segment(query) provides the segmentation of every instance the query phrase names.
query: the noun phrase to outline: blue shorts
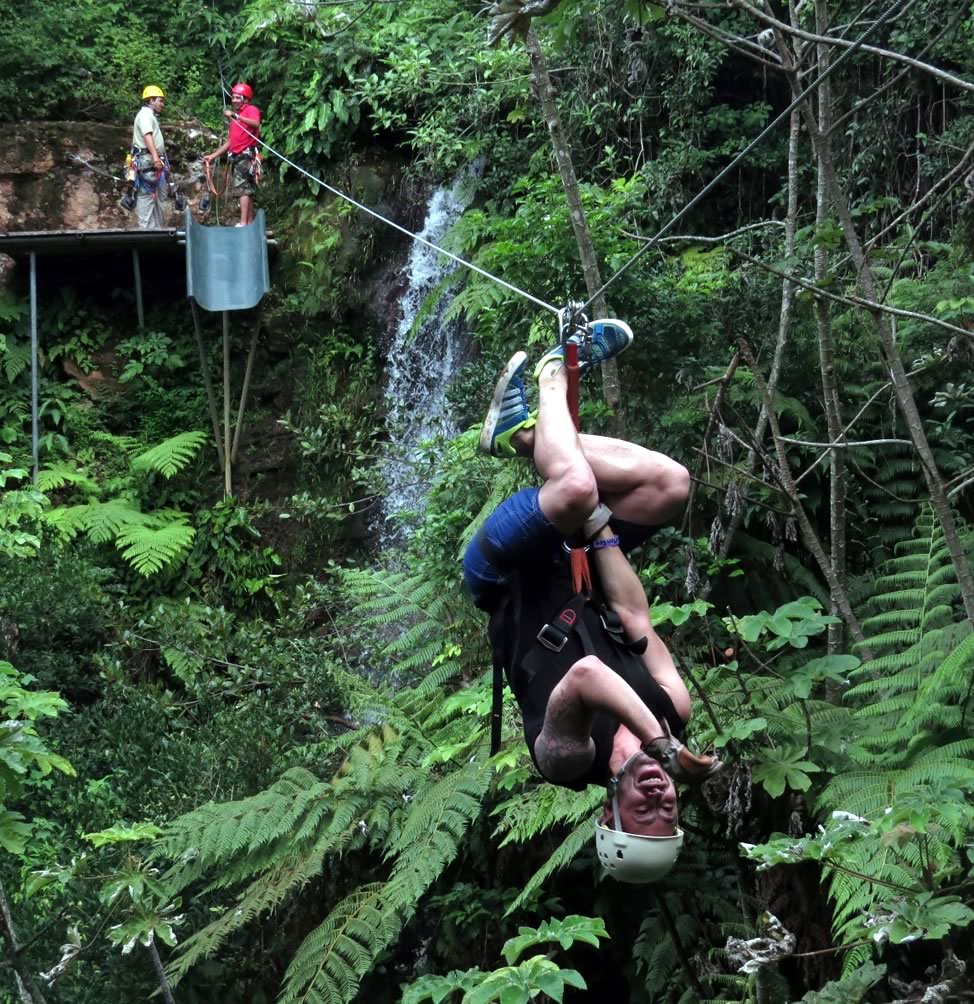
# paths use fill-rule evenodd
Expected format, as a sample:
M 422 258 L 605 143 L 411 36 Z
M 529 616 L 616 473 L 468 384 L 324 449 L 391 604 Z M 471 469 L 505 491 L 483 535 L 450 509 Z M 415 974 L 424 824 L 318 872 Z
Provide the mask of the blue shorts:
M 476 605 L 484 609 L 491 609 L 512 572 L 554 559 L 563 548 L 565 538 L 549 521 L 540 508 L 538 487 L 522 489 L 501 503 L 487 519 L 480 532 L 469 544 L 464 555 L 463 565 L 464 579 Z M 620 547 L 626 553 L 650 538 L 657 528 L 614 518 L 610 525 L 620 539 Z M 486 538 L 492 557 L 484 554 L 480 544 L 480 533 Z

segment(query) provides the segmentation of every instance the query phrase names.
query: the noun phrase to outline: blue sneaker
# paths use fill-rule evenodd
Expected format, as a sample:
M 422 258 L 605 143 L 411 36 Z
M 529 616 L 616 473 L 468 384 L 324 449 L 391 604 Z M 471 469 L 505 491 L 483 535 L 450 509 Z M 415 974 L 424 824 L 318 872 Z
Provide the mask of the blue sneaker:
M 615 319 L 602 319 L 591 322 L 586 326 L 590 335 L 589 339 L 581 343 L 579 351 L 579 370 L 584 374 L 594 367 L 616 356 L 627 348 L 633 340 L 633 332 L 625 322 Z M 562 359 L 564 355 L 564 346 L 560 343 L 543 356 L 536 366 L 534 372 L 535 379 L 539 378 L 546 364 L 554 359 Z M 573 335 L 571 340 L 580 340 L 578 335 Z
M 537 419 L 529 412 L 523 376 L 527 361 L 527 353 L 520 351 L 513 355 L 499 375 L 488 411 L 482 427 L 479 443 L 480 451 L 496 456 L 517 456 L 511 441 L 512 437 L 520 430 L 532 427 Z

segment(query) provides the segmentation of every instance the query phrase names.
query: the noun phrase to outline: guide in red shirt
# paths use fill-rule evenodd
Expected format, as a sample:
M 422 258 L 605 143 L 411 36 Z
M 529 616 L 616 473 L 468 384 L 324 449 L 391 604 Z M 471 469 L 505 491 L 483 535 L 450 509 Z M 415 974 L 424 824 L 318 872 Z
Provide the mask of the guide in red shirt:
M 242 82 L 234 85 L 231 92 L 232 108 L 225 110 L 224 114 L 229 120 L 229 133 L 227 141 L 211 154 L 204 156 L 203 161 L 208 164 L 227 152 L 233 169 L 233 180 L 232 193 L 240 201 L 240 221 L 237 226 L 245 226 L 252 222 L 254 217 L 254 199 L 259 178 L 259 143 L 261 113 L 258 107 L 252 103 L 253 89 L 247 84 Z

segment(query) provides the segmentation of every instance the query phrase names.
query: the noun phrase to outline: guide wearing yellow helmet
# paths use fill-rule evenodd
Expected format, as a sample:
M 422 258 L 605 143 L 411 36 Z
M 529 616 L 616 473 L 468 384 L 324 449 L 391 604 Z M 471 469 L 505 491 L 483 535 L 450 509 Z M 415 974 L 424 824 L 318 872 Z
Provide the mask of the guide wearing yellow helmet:
M 165 151 L 165 143 L 158 116 L 162 113 L 165 102 L 165 95 L 161 87 L 152 83 L 145 86 L 142 92 L 142 106 L 134 118 L 131 154 L 132 175 L 139 229 L 159 229 L 165 227 L 165 198 L 168 181 L 168 163 Z

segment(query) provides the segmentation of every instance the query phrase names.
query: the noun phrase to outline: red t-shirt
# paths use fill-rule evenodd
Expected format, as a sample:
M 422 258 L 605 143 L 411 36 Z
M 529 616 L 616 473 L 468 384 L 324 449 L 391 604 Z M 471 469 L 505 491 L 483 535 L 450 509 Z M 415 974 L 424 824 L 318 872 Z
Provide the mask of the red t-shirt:
M 255 127 L 247 127 L 236 119 L 230 119 L 229 126 L 229 150 L 230 154 L 236 154 L 256 145 L 254 137 L 259 137 L 260 133 L 259 125 Z M 238 114 L 242 118 L 261 121 L 261 112 L 254 104 L 244 104 L 240 109 Z

